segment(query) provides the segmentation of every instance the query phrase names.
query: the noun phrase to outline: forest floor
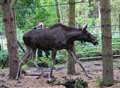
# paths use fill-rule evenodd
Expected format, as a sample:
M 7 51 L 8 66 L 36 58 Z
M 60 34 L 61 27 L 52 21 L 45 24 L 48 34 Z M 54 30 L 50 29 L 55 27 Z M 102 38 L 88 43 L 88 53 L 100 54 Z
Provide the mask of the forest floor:
M 113 85 L 109 87 L 99 86 L 100 81 L 101 83 L 102 75 L 102 63 L 101 61 L 97 61 L 83 62 L 83 64 L 85 68 L 88 72 L 89 74 L 92 78 L 93 79 L 89 79 L 84 75 L 84 71 L 83 73 L 81 69 L 77 64 L 76 66 L 76 70 L 78 74 L 79 72 L 79 75 L 71 76 L 72 75 L 67 75 L 66 64 L 64 68 L 62 65 L 62 69 L 58 70 L 59 71 L 54 71 L 54 76 L 58 79 L 56 80 L 61 80 L 65 78 L 73 79 L 76 78 L 80 78 L 87 82 L 88 82 L 88 88 L 120 88 L 120 63 L 119 59 L 115 59 L 114 62 L 114 80 L 117 80 Z M 12 80 L 8 78 L 8 69 L 3 69 L 5 70 L 0 71 L 0 88 L 65 88 L 65 87 L 61 85 L 57 86 L 59 85 L 52 85 L 47 83 L 47 78 L 45 78 L 42 76 L 38 78 L 38 76 L 24 76 L 19 80 Z M 39 74 L 40 70 L 39 72 L 38 69 L 34 68 L 29 67 L 31 68 L 27 69 L 27 73 L 30 74 Z

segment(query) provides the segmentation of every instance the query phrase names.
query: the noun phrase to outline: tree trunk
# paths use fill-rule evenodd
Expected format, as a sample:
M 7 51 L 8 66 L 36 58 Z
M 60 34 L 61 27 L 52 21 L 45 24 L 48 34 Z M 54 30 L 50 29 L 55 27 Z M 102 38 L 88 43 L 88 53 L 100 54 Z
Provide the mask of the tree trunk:
M 13 12 L 10 4 L 11 0 L 4 0 L 4 4 L 3 2 L 2 7 L 4 16 L 3 20 L 5 25 L 5 32 L 7 40 L 7 44 L 9 59 L 9 67 L 10 65 L 9 75 L 11 79 L 15 79 L 18 67 L 18 57 L 17 56 L 18 48 L 16 36 L 16 32 L 15 28 L 16 30 L 15 21 L 14 13 Z
M 102 50 L 103 64 L 103 83 L 105 86 L 109 86 L 113 84 L 113 67 L 112 56 L 113 58 L 112 53 L 112 43 L 111 38 L 112 40 L 111 29 L 111 13 L 110 4 L 110 0 L 101 0 L 101 21 L 102 35 Z
M 56 4 L 56 10 L 58 21 L 58 22 L 63 23 L 62 19 L 61 15 L 62 17 L 61 12 L 60 5 L 58 4 L 60 4 L 59 1 L 60 0 L 55 0 Z
M 75 0 L 69 0 L 69 26 L 74 27 L 75 27 Z M 67 73 L 70 74 L 75 74 L 75 61 L 71 58 L 73 57 L 67 56 L 69 57 L 68 64 L 68 69 Z
M 119 38 L 120 36 L 120 13 L 119 15 Z

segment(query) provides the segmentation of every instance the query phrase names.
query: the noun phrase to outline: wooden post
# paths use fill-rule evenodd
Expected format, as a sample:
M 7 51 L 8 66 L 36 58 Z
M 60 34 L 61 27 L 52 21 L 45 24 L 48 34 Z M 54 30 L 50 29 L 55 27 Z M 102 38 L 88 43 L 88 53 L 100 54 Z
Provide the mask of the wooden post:
M 16 74 L 18 69 L 18 57 L 17 56 L 18 48 L 16 36 L 16 29 L 15 31 L 16 27 L 15 22 L 15 18 L 10 4 L 11 0 L 4 0 L 4 3 L 2 3 L 2 7 L 4 16 L 3 20 L 5 25 L 5 32 L 7 40 L 7 44 L 9 59 L 9 67 L 10 65 L 9 75 L 11 79 L 15 79 L 16 78 Z
M 69 0 L 69 26 L 74 27 L 75 27 L 75 0 Z M 68 69 L 67 73 L 70 74 L 75 74 L 75 61 L 71 58 L 73 57 L 68 56 L 69 58 L 68 63 L 68 67 L 67 65 Z
M 110 0 L 101 0 L 101 21 L 102 35 L 102 50 L 103 64 L 103 83 L 105 86 L 109 86 L 113 84 L 113 63 L 112 58 L 113 60 L 112 49 L 112 43 L 111 38 L 112 40 L 111 27 L 111 13 Z

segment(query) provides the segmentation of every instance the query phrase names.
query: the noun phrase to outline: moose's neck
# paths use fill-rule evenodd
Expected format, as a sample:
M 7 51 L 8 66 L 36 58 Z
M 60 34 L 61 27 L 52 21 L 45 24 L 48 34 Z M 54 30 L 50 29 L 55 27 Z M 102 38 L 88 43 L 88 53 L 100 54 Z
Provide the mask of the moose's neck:
M 69 39 L 72 38 L 76 38 L 82 34 L 82 32 L 80 31 L 74 31 L 67 34 L 67 35 Z
M 78 39 L 78 37 L 83 33 L 80 31 L 74 31 L 69 33 L 68 32 L 67 39 L 68 37 L 68 42 L 72 42 L 71 43 Z

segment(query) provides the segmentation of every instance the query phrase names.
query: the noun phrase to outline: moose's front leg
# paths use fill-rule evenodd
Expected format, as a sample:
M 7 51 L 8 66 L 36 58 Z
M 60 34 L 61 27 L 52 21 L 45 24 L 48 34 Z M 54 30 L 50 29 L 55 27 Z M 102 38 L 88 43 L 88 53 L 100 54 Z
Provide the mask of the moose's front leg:
M 21 68 L 23 64 L 27 63 L 28 59 L 30 56 L 30 49 L 26 49 L 25 52 L 24 56 L 23 57 L 23 61 L 21 58 L 19 61 L 18 70 L 16 76 L 17 81 L 18 80 L 20 76 L 21 72 Z
M 68 49 L 70 50 L 67 50 L 70 55 L 72 56 L 76 63 L 78 63 L 82 69 L 85 73 L 85 75 L 89 78 L 92 78 L 90 77 L 89 76 L 87 72 L 83 66 L 81 62 L 78 58 L 77 55 L 76 55 L 74 50 L 72 49 Z

